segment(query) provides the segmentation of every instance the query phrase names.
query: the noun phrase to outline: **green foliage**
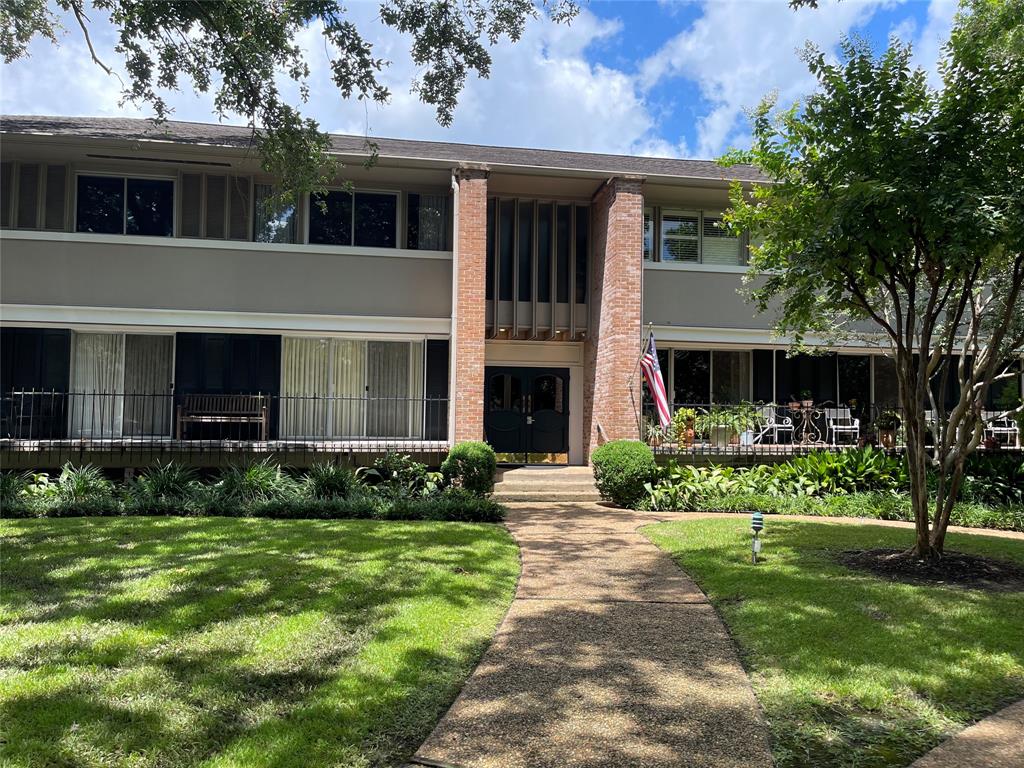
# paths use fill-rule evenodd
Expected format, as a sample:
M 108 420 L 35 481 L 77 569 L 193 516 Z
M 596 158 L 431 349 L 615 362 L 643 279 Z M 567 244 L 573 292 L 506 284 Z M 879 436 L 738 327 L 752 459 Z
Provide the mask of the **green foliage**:
M 982 454 L 976 453 L 969 457 L 965 471 L 961 493 L 962 499 L 988 504 L 1024 504 L 1024 458 L 1019 454 L 994 452 Z
M 0 471 L 0 504 L 5 510 L 13 505 L 20 504 L 23 496 L 32 479 L 31 474 L 27 472 Z
M 280 199 L 292 199 L 304 192 L 321 190 L 333 180 L 339 167 L 330 155 L 331 141 L 314 120 L 302 116 L 302 106 L 310 96 L 307 30 L 319 32 L 338 96 L 383 103 L 391 98 L 382 76 L 389 62 L 379 57 L 339 0 L 291 0 L 287 2 L 122 2 L 115 0 L 58 0 L 57 7 L 72 12 L 96 64 L 110 75 L 119 62 L 99 60 L 89 40 L 92 18 L 107 13 L 118 32 L 116 52 L 123 57 L 123 99 L 139 106 L 150 105 L 160 121 L 170 115 L 165 93 L 190 86 L 198 93 L 213 93 L 214 112 L 218 120 L 235 114 L 247 119 L 265 171 L 280 181 Z M 435 107 L 440 124 L 450 125 L 458 98 L 469 75 L 489 76 L 491 48 L 503 38 L 517 42 L 528 21 L 543 14 L 557 23 L 572 20 L 578 9 L 572 0 L 546 0 L 540 5 L 520 0 L 459 0 L 453 3 L 437 3 L 432 0 L 387 0 L 380 5 L 379 22 L 409 38 L 418 74 L 413 88 L 423 102 Z M 21 0 L 0 5 L 0 53 L 6 63 L 26 55 L 29 42 L 37 35 L 56 45 L 63 44 L 63 31 L 56 11 L 43 0 Z M 367 143 L 367 155 L 372 161 L 376 146 Z
M 463 488 L 479 497 L 486 497 L 493 491 L 495 474 L 497 466 L 495 452 L 486 442 L 468 441 L 453 446 L 442 465 L 441 470 L 445 483 L 450 486 Z
M 119 489 L 92 466 L 77 468 L 67 464 L 58 480 L 52 482 L 45 473 L 28 474 L 3 473 L 3 512 L 6 517 L 116 515 L 165 515 L 337 519 L 401 519 L 494 522 L 501 520 L 505 511 L 500 505 L 463 487 L 445 487 L 440 472 L 428 472 L 425 466 L 404 455 L 386 455 L 360 476 L 376 481 L 376 485 L 365 485 L 351 468 L 323 463 L 314 465 L 301 477 L 292 477 L 270 458 L 244 466 L 223 468 L 216 483 L 201 482 L 193 469 L 171 462 L 153 466 Z
M 616 440 L 601 445 L 592 453 L 592 461 L 596 485 L 602 497 L 622 507 L 633 507 L 643 499 L 645 485 L 655 478 L 657 468 L 652 451 L 646 444 L 633 440 Z
M 312 465 L 306 473 L 306 481 L 310 495 L 316 499 L 344 499 L 349 497 L 360 484 L 355 472 L 351 467 L 328 462 L 319 462 Z

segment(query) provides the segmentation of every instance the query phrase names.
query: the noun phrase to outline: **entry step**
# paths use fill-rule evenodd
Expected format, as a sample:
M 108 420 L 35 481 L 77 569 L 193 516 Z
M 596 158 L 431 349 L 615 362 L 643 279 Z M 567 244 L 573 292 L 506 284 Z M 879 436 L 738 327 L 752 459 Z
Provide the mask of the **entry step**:
M 496 473 L 495 500 L 510 502 L 590 502 L 600 500 L 590 467 L 572 466 L 553 467 L 552 466 L 501 469 Z

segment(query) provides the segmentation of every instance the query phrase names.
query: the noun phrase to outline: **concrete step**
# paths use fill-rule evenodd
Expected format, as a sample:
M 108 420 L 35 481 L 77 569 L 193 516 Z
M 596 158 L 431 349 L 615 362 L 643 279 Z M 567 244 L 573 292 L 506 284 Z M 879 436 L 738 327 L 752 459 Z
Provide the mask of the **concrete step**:
M 591 502 L 600 501 L 600 495 L 595 491 L 564 491 L 496 491 L 492 498 L 499 503 L 508 502 Z
M 599 501 L 600 497 L 595 487 L 591 468 L 574 466 L 570 467 L 530 467 L 510 468 L 497 471 L 494 499 L 500 502 L 582 502 Z

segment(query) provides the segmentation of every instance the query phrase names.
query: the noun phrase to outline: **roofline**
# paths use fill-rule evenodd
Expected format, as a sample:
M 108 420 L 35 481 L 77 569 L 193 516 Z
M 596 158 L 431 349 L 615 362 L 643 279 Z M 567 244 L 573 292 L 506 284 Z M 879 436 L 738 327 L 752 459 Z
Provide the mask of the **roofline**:
M 360 136 L 356 134 L 326 133 L 331 138 L 363 140 L 369 142 L 391 142 L 397 144 L 426 144 L 451 150 L 456 154 L 461 150 L 506 150 L 547 155 L 562 152 L 594 158 L 612 158 L 624 161 L 639 159 L 700 163 L 720 170 L 720 176 L 664 173 L 645 173 L 641 170 L 623 171 L 600 166 L 580 167 L 452 158 L 425 157 L 420 155 L 381 151 L 378 156 L 389 160 L 410 161 L 441 168 L 449 168 L 469 163 L 484 168 L 531 172 L 538 175 L 555 173 L 580 175 L 586 177 L 613 177 L 629 175 L 651 180 L 673 180 L 732 184 L 735 180 L 744 185 L 771 183 L 766 180 L 740 179 L 729 175 L 727 167 L 719 166 L 714 160 L 553 149 L 432 140 L 406 139 L 382 136 Z M 0 135 L 61 139 L 70 144 L 87 141 L 102 144 L 133 143 L 148 143 L 178 147 L 206 147 L 247 153 L 253 148 L 214 140 L 184 140 L 154 136 L 115 136 L 77 135 L 56 131 L 28 130 L 9 130 L 5 127 L 10 119 L 127 120 L 148 124 L 156 128 L 169 123 L 202 127 L 248 130 L 250 126 L 185 120 L 170 120 L 160 123 L 151 118 L 132 118 L 38 115 L 0 115 Z M 326 153 L 333 157 L 367 158 L 370 152 L 331 148 Z

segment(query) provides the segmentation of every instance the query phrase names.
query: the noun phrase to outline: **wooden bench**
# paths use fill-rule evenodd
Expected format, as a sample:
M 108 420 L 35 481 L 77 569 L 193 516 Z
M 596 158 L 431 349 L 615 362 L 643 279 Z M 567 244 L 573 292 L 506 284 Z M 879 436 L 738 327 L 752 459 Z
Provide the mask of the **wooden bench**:
M 267 441 L 269 432 L 269 419 L 266 395 L 228 394 L 190 394 L 184 396 L 182 402 L 177 408 L 177 440 L 185 439 L 185 425 L 195 423 L 260 424 L 260 440 Z

